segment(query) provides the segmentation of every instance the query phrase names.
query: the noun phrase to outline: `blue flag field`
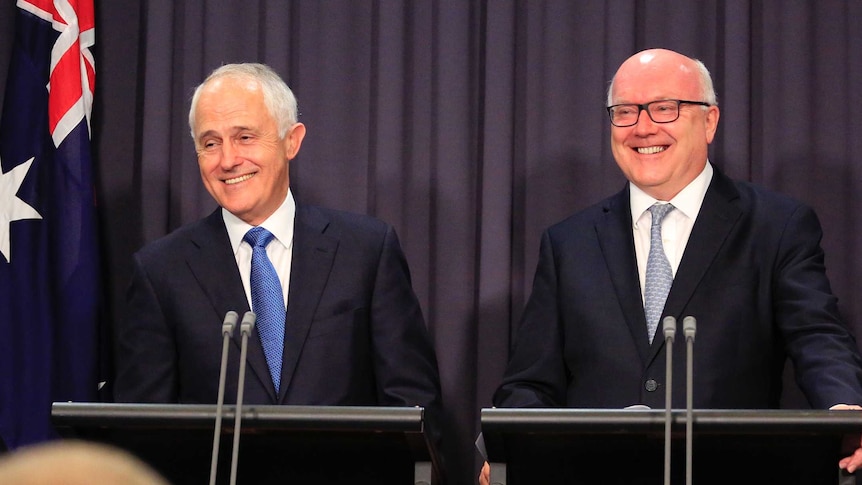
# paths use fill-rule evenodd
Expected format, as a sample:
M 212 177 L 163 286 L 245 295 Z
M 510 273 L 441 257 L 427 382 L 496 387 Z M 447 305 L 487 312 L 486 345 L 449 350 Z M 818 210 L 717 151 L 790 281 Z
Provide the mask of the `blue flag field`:
M 93 0 L 18 0 L 15 38 L 0 119 L 0 305 L 0 436 L 9 449 L 57 437 L 49 419 L 52 401 L 98 401 L 101 292 L 93 170 L 91 158 L 90 123 L 95 82 L 94 60 L 90 50 L 95 42 Z

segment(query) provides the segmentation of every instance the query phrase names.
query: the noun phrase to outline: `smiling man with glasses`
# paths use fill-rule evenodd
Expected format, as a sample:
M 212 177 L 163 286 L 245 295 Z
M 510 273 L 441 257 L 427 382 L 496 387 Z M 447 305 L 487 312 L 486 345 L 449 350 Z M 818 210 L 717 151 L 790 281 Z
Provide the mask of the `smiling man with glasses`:
M 693 407 L 704 409 L 767 409 L 780 407 L 784 365 L 788 358 L 793 361 L 798 385 L 814 409 L 858 409 L 862 399 L 862 361 L 854 337 L 841 318 L 826 274 L 821 225 L 811 206 L 746 182 L 732 180 L 708 159 L 708 148 L 716 133 L 720 113 L 710 74 L 702 62 L 669 50 L 653 49 L 640 52 L 623 62 L 611 82 L 607 100 L 613 157 L 628 181 L 623 190 L 547 229 L 542 236 L 535 278 L 503 380 L 493 398 L 494 407 L 621 408 L 638 405 L 665 409 L 665 340 L 655 336 L 657 323 L 670 315 L 680 322 L 692 315 L 697 321 L 697 353 L 694 360 Z M 685 364 L 674 360 L 671 408 L 685 408 Z M 854 472 L 862 463 L 862 448 L 838 465 Z M 488 466 L 480 473 L 480 483 L 489 483 Z M 683 341 L 681 324 L 675 340 Z

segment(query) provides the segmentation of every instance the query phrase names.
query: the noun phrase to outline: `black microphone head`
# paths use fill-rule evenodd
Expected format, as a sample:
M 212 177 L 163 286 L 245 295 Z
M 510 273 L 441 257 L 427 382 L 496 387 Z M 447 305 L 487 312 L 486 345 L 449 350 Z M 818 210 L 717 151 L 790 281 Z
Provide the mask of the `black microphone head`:
M 671 316 L 666 316 L 663 320 L 663 329 L 664 335 L 666 340 L 673 340 L 676 332 L 676 321 L 675 317 Z
M 683 331 L 685 336 L 687 340 L 689 339 L 693 341 L 695 336 L 696 330 L 696 319 L 692 316 L 686 316 L 683 320 Z

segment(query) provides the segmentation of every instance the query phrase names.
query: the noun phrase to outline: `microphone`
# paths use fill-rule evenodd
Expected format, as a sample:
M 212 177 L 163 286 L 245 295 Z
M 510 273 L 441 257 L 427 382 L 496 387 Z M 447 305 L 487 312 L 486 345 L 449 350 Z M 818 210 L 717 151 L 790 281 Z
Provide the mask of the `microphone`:
M 215 485 L 219 452 L 221 428 L 222 419 L 226 370 L 230 338 L 232 337 L 238 318 L 238 314 L 234 311 L 228 311 L 225 315 L 222 328 L 223 342 L 220 371 L 214 435 L 211 461 L 210 480 L 210 485 Z
M 670 485 L 671 481 L 671 429 L 672 419 L 671 415 L 672 403 L 672 348 L 676 331 L 676 319 L 672 316 L 666 316 L 663 320 L 663 329 L 666 345 L 666 366 L 665 383 L 666 387 L 665 398 L 665 438 L 664 461 L 664 485 Z
M 687 349 L 687 356 L 686 369 L 687 373 L 686 392 L 686 485 L 692 485 L 692 440 L 693 436 L 692 432 L 693 424 L 693 347 L 696 330 L 696 319 L 692 316 L 686 316 L 683 320 L 683 328 Z
M 230 485 L 235 485 L 238 461 L 238 454 L 241 422 L 243 393 L 246 368 L 246 362 L 248 339 L 256 321 L 256 314 L 248 310 L 244 315 L 240 327 L 242 340 L 241 341 L 241 350 L 238 385 L 237 396 L 235 410 L 235 419 L 231 465 Z

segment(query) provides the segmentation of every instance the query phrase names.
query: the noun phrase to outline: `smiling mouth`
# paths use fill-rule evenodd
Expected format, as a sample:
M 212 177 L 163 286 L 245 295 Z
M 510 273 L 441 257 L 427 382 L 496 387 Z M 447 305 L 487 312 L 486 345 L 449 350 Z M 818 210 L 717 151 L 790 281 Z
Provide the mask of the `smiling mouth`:
M 224 180 L 224 183 L 228 185 L 236 184 L 250 179 L 251 178 L 255 175 L 254 173 L 251 173 L 238 177 Z
M 654 154 L 662 152 L 668 148 L 665 146 L 652 146 L 648 147 L 639 147 L 635 150 L 640 154 Z

